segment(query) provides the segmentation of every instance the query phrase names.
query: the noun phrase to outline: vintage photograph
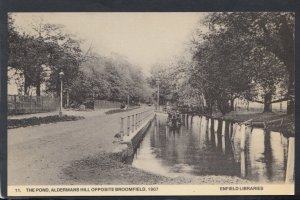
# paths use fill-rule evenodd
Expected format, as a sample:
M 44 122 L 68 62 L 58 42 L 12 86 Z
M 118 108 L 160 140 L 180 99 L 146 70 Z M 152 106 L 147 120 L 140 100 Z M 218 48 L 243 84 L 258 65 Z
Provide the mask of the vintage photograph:
M 289 12 L 149 12 L 33 13 L 8 13 L 8 125 L 7 136 L 8 140 L 7 163 L 8 195 L 48 195 L 52 196 L 65 194 L 80 195 L 98 195 L 139 194 L 143 195 L 204 194 L 239 194 L 235 192 L 292 194 L 294 190 L 295 150 L 295 122 L 294 69 L 295 13 Z M 206 190 L 204 186 L 213 186 L 214 190 Z

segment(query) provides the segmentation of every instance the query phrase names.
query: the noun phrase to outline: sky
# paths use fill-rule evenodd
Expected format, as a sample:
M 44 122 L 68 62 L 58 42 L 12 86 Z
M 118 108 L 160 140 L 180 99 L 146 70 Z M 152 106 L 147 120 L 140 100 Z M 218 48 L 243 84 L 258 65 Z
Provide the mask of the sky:
M 173 59 L 187 52 L 187 45 L 191 39 L 191 35 L 195 28 L 199 25 L 199 21 L 204 18 L 205 13 L 149 13 L 126 13 L 121 13 L 14 13 L 15 25 L 26 32 L 30 32 L 30 25 L 37 22 L 41 19 L 45 22 L 65 25 L 66 30 L 84 40 L 83 48 L 87 49 L 91 44 L 94 51 L 101 55 L 108 56 L 112 53 L 116 53 L 126 57 L 131 62 L 141 67 L 144 72 L 149 72 L 152 66 L 158 63 L 168 63 Z

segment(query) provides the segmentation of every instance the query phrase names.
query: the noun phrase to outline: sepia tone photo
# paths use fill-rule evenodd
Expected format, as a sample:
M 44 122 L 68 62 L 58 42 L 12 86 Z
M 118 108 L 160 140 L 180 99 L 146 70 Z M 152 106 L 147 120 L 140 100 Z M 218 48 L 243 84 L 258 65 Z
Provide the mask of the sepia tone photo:
M 294 194 L 295 149 L 294 42 L 295 38 L 294 27 L 295 14 L 290 12 L 151 12 L 38 13 L 15 13 L 8 14 L 8 134 L 7 167 L 8 195 L 16 196 L 111 195 L 167 195 L 264 194 Z

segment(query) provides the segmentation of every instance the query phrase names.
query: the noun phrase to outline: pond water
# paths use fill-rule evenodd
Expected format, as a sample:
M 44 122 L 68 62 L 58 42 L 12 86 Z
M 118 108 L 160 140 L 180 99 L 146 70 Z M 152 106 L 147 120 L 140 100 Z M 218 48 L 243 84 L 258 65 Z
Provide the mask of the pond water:
M 280 132 L 266 131 L 260 128 L 253 128 L 243 125 L 222 121 L 212 120 L 205 117 L 196 116 L 187 118 L 184 125 L 177 129 L 173 129 L 167 125 L 167 116 L 163 115 L 157 115 L 136 152 L 132 164 L 135 167 L 158 174 L 171 177 L 184 176 L 217 175 L 223 175 L 236 176 L 258 182 L 284 182 L 287 159 L 288 148 L 288 138 L 284 137 Z

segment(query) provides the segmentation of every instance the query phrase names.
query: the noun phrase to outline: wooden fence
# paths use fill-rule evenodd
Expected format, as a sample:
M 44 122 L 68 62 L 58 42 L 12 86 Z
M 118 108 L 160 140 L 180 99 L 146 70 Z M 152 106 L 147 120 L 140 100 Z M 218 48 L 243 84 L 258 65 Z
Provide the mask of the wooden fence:
M 12 95 L 8 95 L 8 115 L 21 114 L 27 114 L 43 112 L 47 112 L 57 110 L 59 106 L 59 99 L 57 98 L 46 96 L 28 96 Z
M 262 103 L 253 102 L 244 100 L 242 101 L 235 101 L 235 110 L 238 111 L 244 111 L 259 112 L 263 112 L 264 106 Z M 271 106 L 272 111 L 275 112 L 286 112 L 287 108 L 287 101 L 283 101 L 283 102 L 272 103 Z
M 103 100 L 95 100 L 94 105 L 94 109 L 112 108 L 120 108 L 121 104 L 120 102 L 111 101 Z

